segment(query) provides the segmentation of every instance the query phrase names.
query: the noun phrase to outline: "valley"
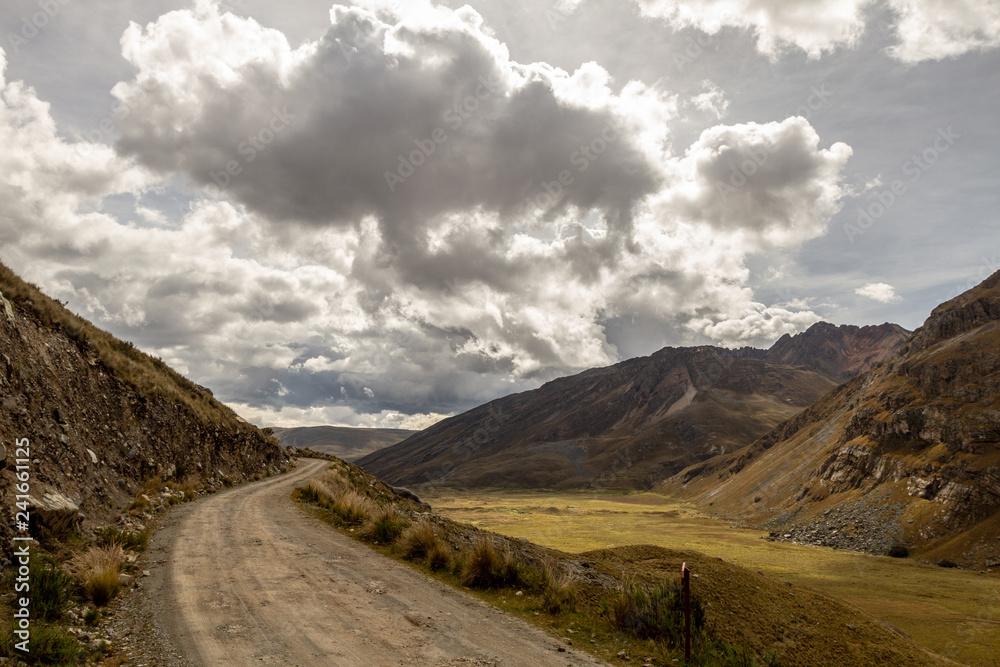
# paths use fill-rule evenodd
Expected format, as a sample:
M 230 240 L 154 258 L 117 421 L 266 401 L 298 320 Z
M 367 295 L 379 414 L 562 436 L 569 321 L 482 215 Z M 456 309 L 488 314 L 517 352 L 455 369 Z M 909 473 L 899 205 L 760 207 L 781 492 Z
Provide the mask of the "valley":
M 1000 667 L 1000 157 L 1000 0 L 507 2 L 324 2 L 4 0 L 0 15 L 0 233 L 0 666 L 166 667 Z
M 673 549 L 697 551 L 835 597 L 882 619 L 930 650 L 962 664 L 992 666 L 1000 652 L 1000 575 L 937 567 L 911 559 L 895 559 L 849 551 L 766 540 L 767 532 L 741 527 L 703 513 L 684 502 L 653 493 L 565 493 L 501 490 L 461 490 L 429 487 L 420 490 L 420 496 L 432 504 L 435 512 L 451 519 L 572 553 L 636 544 L 651 544 Z

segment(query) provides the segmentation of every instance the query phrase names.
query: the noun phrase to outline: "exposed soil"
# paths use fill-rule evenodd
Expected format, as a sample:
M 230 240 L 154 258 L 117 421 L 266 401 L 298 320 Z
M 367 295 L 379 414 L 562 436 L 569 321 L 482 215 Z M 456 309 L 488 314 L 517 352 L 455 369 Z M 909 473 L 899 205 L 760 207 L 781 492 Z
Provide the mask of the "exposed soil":
M 539 630 L 343 536 L 300 509 L 290 499 L 292 488 L 322 471 L 325 461 L 306 459 L 289 474 L 234 489 L 174 509 L 162 522 L 149 548 L 149 577 L 144 578 L 141 592 L 119 610 L 115 633 L 127 636 L 119 644 L 141 665 L 352 665 L 489 666 L 602 665 L 595 658 L 574 652 Z M 153 636 L 150 645 L 129 649 L 129 632 Z

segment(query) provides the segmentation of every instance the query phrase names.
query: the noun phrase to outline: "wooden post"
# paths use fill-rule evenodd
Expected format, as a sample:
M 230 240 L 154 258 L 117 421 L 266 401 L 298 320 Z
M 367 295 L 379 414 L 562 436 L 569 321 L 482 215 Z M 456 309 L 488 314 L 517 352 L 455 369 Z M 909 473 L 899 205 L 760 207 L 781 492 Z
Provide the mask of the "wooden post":
M 690 571 L 685 563 L 682 564 L 682 579 L 684 602 L 684 606 L 685 626 L 684 630 L 685 634 L 685 662 L 690 664 L 691 658 L 691 619 L 690 596 Z

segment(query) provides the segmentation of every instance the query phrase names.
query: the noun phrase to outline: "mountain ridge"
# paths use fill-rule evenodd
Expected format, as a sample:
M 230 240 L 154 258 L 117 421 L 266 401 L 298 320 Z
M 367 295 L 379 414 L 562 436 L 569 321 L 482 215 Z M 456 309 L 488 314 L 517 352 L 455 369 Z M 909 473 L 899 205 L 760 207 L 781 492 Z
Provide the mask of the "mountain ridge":
M 703 507 L 770 529 L 783 538 L 881 552 L 896 544 L 920 550 L 928 556 L 967 563 L 1000 561 L 1000 427 L 1000 271 L 975 288 L 935 308 L 927 320 L 885 363 L 841 386 L 798 415 L 781 424 L 740 453 L 695 465 L 671 479 L 663 490 L 696 499 Z
M 548 382 L 537 389 L 504 397 L 442 421 L 400 443 L 359 459 L 358 464 L 397 485 L 437 483 L 474 486 L 562 487 L 613 486 L 648 488 L 690 464 L 742 448 L 837 385 L 834 377 L 887 357 L 907 332 L 894 324 L 864 328 L 812 328 L 806 345 L 783 337 L 778 353 L 797 366 L 767 361 L 768 350 L 729 350 L 717 347 L 665 348 L 647 357 L 639 357 Z M 825 337 L 831 341 L 823 372 L 810 368 L 810 353 Z

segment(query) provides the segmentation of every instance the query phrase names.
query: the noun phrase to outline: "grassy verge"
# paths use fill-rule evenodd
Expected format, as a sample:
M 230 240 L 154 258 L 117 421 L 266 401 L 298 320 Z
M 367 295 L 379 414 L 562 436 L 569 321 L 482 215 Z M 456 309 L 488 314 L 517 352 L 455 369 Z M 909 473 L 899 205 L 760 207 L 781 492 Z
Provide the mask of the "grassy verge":
M 675 584 L 663 577 L 626 581 L 608 576 L 607 572 L 589 571 L 564 554 L 460 525 L 432 515 L 348 463 L 334 462 L 326 471 L 294 492 L 295 498 L 345 534 L 365 542 L 384 555 L 408 563 L 450 585 L 461 588 L 498 607 L 519 616 L 561 638 L 566 643 L 606 660 L 638 661 L 642 664 L 669 665 L 683 659 L 681 602 Z M 730 643 L 716 633 L 710 616 L 696 596 L 693 605 L 697 611 L 693 644 L 695 665 L 779 665 L 773 655 L 757 655 L 753 650 Z

